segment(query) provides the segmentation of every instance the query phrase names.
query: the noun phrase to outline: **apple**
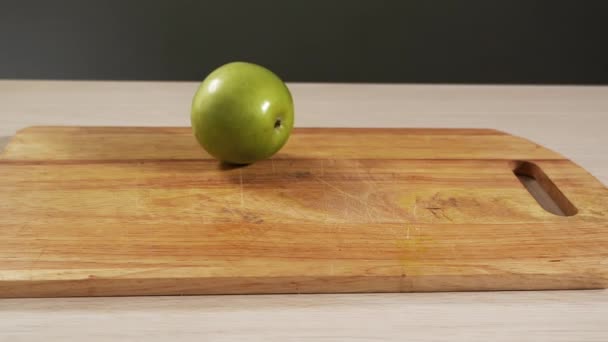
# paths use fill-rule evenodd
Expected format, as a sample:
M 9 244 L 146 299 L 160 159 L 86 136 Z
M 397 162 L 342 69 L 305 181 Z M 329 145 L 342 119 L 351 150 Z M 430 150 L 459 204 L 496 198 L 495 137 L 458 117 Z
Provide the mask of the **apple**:
M 204 79 L 193 98 L 191 114 L 191 122 L 194 134 L 199 143 L 207 152 L 218 160 L 233 164 L 248 164 L 270 157 L 282 148 L 287 141 L 294 125 L 294 106 L 290 91 L 281 79 L 271 71 L 259 65 L 243 62 L 232 62 L 219 67 L 213 71 Z

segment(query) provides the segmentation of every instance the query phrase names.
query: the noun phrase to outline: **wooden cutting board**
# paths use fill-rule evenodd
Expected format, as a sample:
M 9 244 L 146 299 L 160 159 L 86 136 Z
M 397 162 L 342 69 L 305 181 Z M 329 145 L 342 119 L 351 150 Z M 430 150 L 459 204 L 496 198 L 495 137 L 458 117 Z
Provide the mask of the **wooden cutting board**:
M 198 147 L 189 128 L 31 127 L 19 132 L 6 148 L 0 160 L 0 297 L 273 293 L 372 292 L 605 288 L 608 284 L 608 190 L 584 170 L 562 156 L 526 140 L 493 130 L 455 129 L 296 129 L 285 148 L 271 159 L 236 169 L 215 162 Z M 545 210 L 525 187 L 538 197 Z

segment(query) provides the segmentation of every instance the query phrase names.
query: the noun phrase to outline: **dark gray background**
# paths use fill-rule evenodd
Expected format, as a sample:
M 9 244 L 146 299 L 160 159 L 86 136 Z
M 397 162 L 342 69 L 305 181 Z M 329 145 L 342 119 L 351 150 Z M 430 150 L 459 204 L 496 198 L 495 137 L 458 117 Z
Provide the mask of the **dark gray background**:
M 608 1 L 534 1 L 530 0 L 470 1 L 381 1 L 363 0 L 341 1 L 292 0 L 174 1 L 165 0 L 129 1 L 8 1 L 0 0 L 0 78 L 179 80 L 200 80 L 214 68 L 229 61 L 242 60 L 263 64 L 288 81 L 368 82 L 512 83 L 608 84 Z

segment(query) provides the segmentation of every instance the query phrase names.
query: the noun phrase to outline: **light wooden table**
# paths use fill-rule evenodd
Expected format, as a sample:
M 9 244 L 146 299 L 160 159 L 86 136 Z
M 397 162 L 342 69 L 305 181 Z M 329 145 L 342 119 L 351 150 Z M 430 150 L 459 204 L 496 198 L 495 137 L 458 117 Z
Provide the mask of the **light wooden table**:
M 0 339 L 9 341 L 28 340 L 61 341 L 66 340 L 155 340 L 339 341 L 351 339 L 379 341 L 608 341 L 608 290 L 579 291 L 390 294 L 157 297 L 28 299 L 0 300 Z M 525 137 L 561 153 L 583 166 L 604 183 L 608 183 L 608 87 L 522 86 L 364 85 L 311 84 L 290 84 L 296 103 L 296 126 L 407 127 L 481 127 L 494 128 Z M 31 125 L 76 125 L 189 126 L 189 105 L 197 83 L 157 82 L 111 82 L 23 81 L 0 80 L 0 148 L 18 129 Z

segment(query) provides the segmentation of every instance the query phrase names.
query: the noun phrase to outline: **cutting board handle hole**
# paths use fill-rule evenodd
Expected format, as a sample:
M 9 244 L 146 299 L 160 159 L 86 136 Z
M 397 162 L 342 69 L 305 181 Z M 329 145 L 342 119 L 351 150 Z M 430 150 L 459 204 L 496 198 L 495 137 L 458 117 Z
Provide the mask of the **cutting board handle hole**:
M 539 166 L 531 162 L 525 161 L 516 161 L 514 164 L 513 172 L 525 188 L 544 210 L 553 214 L 561 216 L 572 216 L 577 214 L 578 210 L 568 199 L 547 175 L 543 171 Z

